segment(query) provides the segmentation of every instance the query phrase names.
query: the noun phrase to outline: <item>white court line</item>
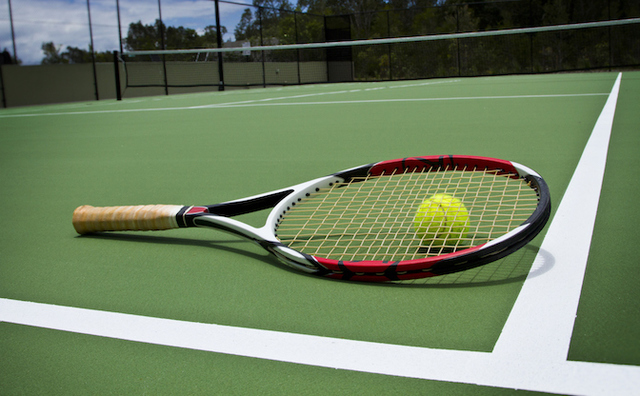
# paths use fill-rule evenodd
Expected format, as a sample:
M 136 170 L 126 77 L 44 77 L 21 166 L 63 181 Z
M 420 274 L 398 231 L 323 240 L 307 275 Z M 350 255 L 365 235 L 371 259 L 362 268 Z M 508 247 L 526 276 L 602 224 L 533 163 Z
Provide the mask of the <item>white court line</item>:
M 492 353 L 447 350 L 386 344 L 263 330 L 189 322 L 4 299 L 0 299 L 0 321 L 125 340 L 324 367 L 406 377 L 567 394 L 596 395 L 634 395 L 640 390 L 640 366 L 636 366 L 566 361 L 566 350 L 570 337 L 584 273 L 583 263 L 574 268 L 573 262 L 582 262 L 588 252 L 600 191 L 599 187 L 593 188 L 593 178 L 602 177 L 620 79 L 619 75 L 566 192 L 541 247 L 555 258 L 554 266 L 548 272 L 535 278 L 527 279 L 503 332 Z M 540 292 L 569 298 L 571 303 L 556 309 L 558 301 L 550 301 Z M 578 212 L 573 205 L 585 199 L 591 203 Z M 535 351 L 547 336 L 554 341 L 543 345 L 540 354 Z M 553 240 L 559 238 L 571 243 L 571 250 Z M 577 224 L 586 214 L 581 210 L 591 210 L 589 220 Z M 533 339 L 529 338 L 540 328 L 541 334 Z M 580 237 L 570 238 L 579 229 Z M 519 333 L 523 328 L 526 333 L 522 338 Z M 553 324 L 556 319 L 560 320 L 558 327 Z
M 5 322 L 144 343 L 331 368 L 430 380 L 466 383 L 489 386 L 568 394 L 595 395 L 631 395 L 640 388 L 640 367 L 582 362 L 542 362 L 516 358 L 510 359 L 492 353 L 446 350 L 377 343 L 246 328 L 189 322 L 4 299 L 0 299 L 0 320 Z
M 244 101 L 219 104 L 212 104 L 192 107 L 195 108 L 228 107 L 239 105 L 243 105 L 276 101 L 313 97 L 329 95 L 351 93 L 356 93 L 373 90 L 372 88 L 367 89 L 365 88 L 358 88 L 360 89 L 355 89 L 335 91 L 302 94 L 290 96 L 274 97 L 259 99 Z M 375 90 L 382 90 L 392 88 L 402 88 L 417 87 L 448 83 L 459 82 L 462 80 L 446 80 L 444 81 L 427 82 L 392 86 L 385 86 L 373 88 Z M 331 103 L 330 101 L 325 103 Z
M 347 101 L 309 102 L 269 103 L 266 101 L 276 100 L 281 98 L 260 99 L 263 102 L 253 101 L 236 102 L 197 106 L 171 107 L 163 108 L 129 109 L 96 110 L 92 111 L 74 112 L 42 113 L 18 114 L 10 114 L 4 115 L 0 114 L 0 118 L 15 118 L 28 117 L 51 116 L 78 115 L 148 112 L 184 110 L 196 110 L 217 109 L 241 107 L 282 106 L 317 105 L 376 103 L 415 102 L 447 101 L 466 100 L 520 99 L 543 98 L 577 97 L 594 96 L 605 96 L 609 93 L 588 93 L 586 94 L 556 94 L 534 95 L 494 96 L 470 97 L 417 98 L 401 99 L 357 100 Z M 341 91 L 344 93 L 349 91 Z
M 451 80 L 432 82 L 416 83 L 400 85 L 392 85 L 384 88 L 394 89 L 399 88 L 417 87 L 431 85 L 447 83 L 454 82 L 459 82 L 463 80 L 455 79 L 457 80 Z
M 257 100 L 194 106 L 166 107 L 162 108 L 120 109 L 62 112 L 10 114 L 0 114 L 0 119 L 5 118 L 20 118 L 50 116 L 81 115 L 109 114 L 120 113 L 134 113 L 174 111 L 218 109 L 242 107 L 280 106 L 325 105 L 362 104 L 369 103 L 373 104 L 403 102 L 427 102 L 469 100 L 520 99 L 553 98 L 578 97 L 601 96 L 609 95 L 605 93 L 563 94 L 522 95 L 504 96 L 455 97 L 425 98 L 389 99 L 367 100 L 336 101 L 314 102 L 298 102 L 278 103 L 273 101 L 278 100 L 299 98 L 303 97 L 324 95 L 338 93 L 347 93 L 350 91 L 336 91 L 328 93 L 290 96 L 291 97 L 283 97 L 269 98 Z
M 606 164 L 607 154 L 622 74 L 619 73 L 610 95 L 597 121 L 557 212 L 540 249 L 553 253 L 555 263 L 552 271 L 536 277 L 529 277 L 524 284 L 500 337 L 494 349 L 494 353 L 506 356 L 517 356 L 531 360 L 538 359 L 545 362 L 566 360 L 581 292 Z M 535 260 L 544 260 L 540 255 Z M 535 261 L 532 267 L 538 267 Z
M 530 95 L 494 96 L 462 97 L 419 98 L 376 99 L 351 100 L 345 101 L 311 102 L 265 103 L 261 103 L 257 101 L 253 103 L 235 103 L 211 105 L 207 105 L 208 108 L 225 108 L 248 107 L 279 106 L 296 106 L 315 105 L 356 104 L 379 103 L 414 102 L 454 101 L 463 100 L 485 100 L 506 99 L 510 100 L 517 99 L 544 98 L 574 97 L 597 96 L 605 96 L 610 95 L 607 93 L 588 93 L 584 94 L 552 94 Z
M 219 325 L 190 322 L 11 300 L 0 299 L 0 319 L 5 322 L 144 343 L 324 367 L 422 379 L 476 384 L 480 385 L 570 394 L 599 395 L 618 395 L 631 394 L 640 387 L 640 367 L 578 362 L 551 362 L 543 364 L 526 360 L 506 359 L 491 353 L 445 350 L 368 342 Z
M 227 103 L 203 105 L 191 107 L 192 108 L 213 108 L 227 106 L 240 105 L 258 103 L 268 102 L 280 100 L 284 100 L 304 98 L 337 94 L 341 94 L 355 92 L 361 90 L 343 90 L 341 91 L 322 92 L 318 93 L 302 94 L 290 96 L 274 97 L 259 99 Z

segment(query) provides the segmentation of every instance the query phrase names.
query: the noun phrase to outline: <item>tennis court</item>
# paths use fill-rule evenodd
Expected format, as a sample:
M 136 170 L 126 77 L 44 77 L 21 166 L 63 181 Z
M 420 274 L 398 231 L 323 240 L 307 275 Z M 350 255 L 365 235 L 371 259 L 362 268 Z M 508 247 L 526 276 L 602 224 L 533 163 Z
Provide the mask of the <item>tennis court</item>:
M 0 384 L 5 394 L 209 394 L 213 393 L 342 394 L 503 394 L 539 392 L 555 394 L 636 394 L 640 389 L 640 300 L 636 198 L 640 193 L 634 170 L 639 166 L 640 72 L 608 72 L 308 85 L 0 109 L 1 204 L 5 209 L 0 234 Z M 362 164 L 405 156 L 461 154 L 507 159 L 531 167 L 546 179 L 552 195 L 552 217 L 543 232 L 531 243 L 503 260 L 467 271 L 403 284 L 378 284 L 328 280 L 288 269 L 259 247 L 228 234 L 198 229 L 78 237 L 71 224 L 71 214 L 78 205 L 211 204 L 271 191 Z M 242 220 L 259 226 L 264 214 L 243 215 Z

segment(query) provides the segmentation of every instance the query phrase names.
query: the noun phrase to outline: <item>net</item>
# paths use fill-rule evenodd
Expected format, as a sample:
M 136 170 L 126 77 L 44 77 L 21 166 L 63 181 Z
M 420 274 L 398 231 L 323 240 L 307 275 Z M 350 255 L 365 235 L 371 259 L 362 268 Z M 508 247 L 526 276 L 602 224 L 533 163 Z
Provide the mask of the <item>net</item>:
M 475 76 L 550 72 L 640 66 L 640 18 L 618 20 L 562 25 L 404 37 L 297 44 L 253 46 L 248 42 L 226 43 L 227 47 L 219 48 L 123 52 L 122 57 L 126 87 L 140 88 L 159 87 L 179 89 L 202 87 L 245 87 L 352 81 L 376 81 L 458 76 Z
M 167 51 L 163 53 L 123 54 L 126 87 L 140 88 L 159 87 L 187 88 L 200 87 L 216 87 L 222 85 L 233 87 L 242 87 L 280 85 L 291 85 L 327 82 L 327 64 L 324 49 L 274 49 L 267 51 L 263 47 L 253 48 L 247 46 L 233 48 L 229 51 L 223 53 L 211 50 L 186 51 L 182 52 Z M 220 78 L 220 57 L 222 61 L 224 83 Z

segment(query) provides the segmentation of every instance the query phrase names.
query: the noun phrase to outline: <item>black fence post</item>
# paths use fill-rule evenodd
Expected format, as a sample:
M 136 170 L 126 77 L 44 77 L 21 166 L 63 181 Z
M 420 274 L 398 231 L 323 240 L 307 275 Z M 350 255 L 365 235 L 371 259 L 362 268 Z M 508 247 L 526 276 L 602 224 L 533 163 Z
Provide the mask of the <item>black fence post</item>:
M 164 26 L 161 11 L 161 0 L 158 0 L 159 22 L 159 31 L 161 47 L 161 51 L 166 49 L 164 35 L 165 37 Z M 169 96 L 168 81 L 166 65 L 166 58 L 165 54 L 162 54 L 162 60 L 164 80 L 165 95 Z
M 217 44 L 218 48 L 222 48 L 223 44 L 222 43 L 222 36 L 220 20 L 219 1 L 215 0 L 215 18 L 216 28 Z M 219 84 L 219 91 L 224 91 L 225 89 L 224 77 L 223 62 L 223 52 L 217 52 L 218 60 Z
M 5 95 L 4 80 L 2 70 L 2 62 L 0 62 L 0 85 L 2 98 L 3 108 L 7 108 L 6 96 Z
M 121 26 L 121 18 L 120 11 L 119 0 L 116 0 L 116 9 L 117 15 L 118 29 L 119 49 L 121 54 L 123 51 L 122 35 Z
M 97 78 L 96 61 L 94 43 L 93 37 L 92 26 L 90 6 L 90 0 L 87 0 L 87 6 L 89 26 L 90 42 L 90 47 L 92 61 L 93 73 L 94 84 L 95 94 L 96 100 L 99 100 L 98 80 Z
M 458 72 L 458 76 L 461 76 L 461 70 L 462 70 L 460 62 L 460 39 L 456 37 L 457 64 Z M 460 33 L 459 9 L 459 5 L 455 4 L 456 14 L 456 33 Z
M 12 11 L 12 5 L 11 0 L 8 0 L 9 17 L 10 21 L 11 33 L 12 37 L 13 53 L 13 58 L 16 64 L 20 64 L 19 63 L 16 50 L 16 41 L 14 27 Z
M 300 64 L 301 60 L 300 55 L 300 49 L 296 49 L 297 70 L 298 84 L 301 84 L 301 77 Z M 293 11 L 294 17 L 294 21 L 295 43 L 299 44 L 298 30 L 297 11 Z
M 263 35 L 263 9 L 262 7 L 258 7 L 258 12 L 260 31 L 260 46 L 264 46 Z M 263 87 L 266 88 L 266 82 L 265 61 L 265 55 L 266 57 L 265 51 L 260 51 L 261 53 L 262 72 L 263 82 Z
M 116 50 L 117 51 L 113 51 L 115 78 L 116 97 L 118 101 L 122 100 L 121 82 L 120 78 L 120 74 L 118 58 L 118 51 Z

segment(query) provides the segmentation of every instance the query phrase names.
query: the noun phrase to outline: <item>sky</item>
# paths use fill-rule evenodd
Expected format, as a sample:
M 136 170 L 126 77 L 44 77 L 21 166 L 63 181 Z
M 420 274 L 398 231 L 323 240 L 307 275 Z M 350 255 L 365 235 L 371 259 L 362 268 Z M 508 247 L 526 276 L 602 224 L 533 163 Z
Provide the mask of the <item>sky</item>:
M 67 46 L 88 49 L 90 41 L 87 5 L 87 0 L 10 0 L 15 36 L 17 57 L 26 65 L 40 64 L 44 55 L 41 49 L 43 43 L 51 42 L 65 50 Z M 161 0 L 162 21 L 168 26 L 184 26 L 202 32 L 205 26 L 215 25 L 215 11 L 214 2 L 210 0 Z M 118 23 L 116 8 L 116 0 L 90 0 L 91 16 L 94 44 L 97 51 L 106 51 L 119 50 Z M 158 0 L 119 0 L 122 36 L 125 37 L 130 23 L 140 21 L 144 24 L 153 24 L 158 17 Z M 229 32 L 223 37 L 224 41 L 234 40 L 233 32 L 246 6 L 224 3 L 220 3 L 221 25 L 226 26 Z M 13 56 L 13 47 L 9 11 L 9 0 L 0 0 L 0 51 L 7 49 Z M 249 4 L 252 0 L 236 0 L 236 2 Z

